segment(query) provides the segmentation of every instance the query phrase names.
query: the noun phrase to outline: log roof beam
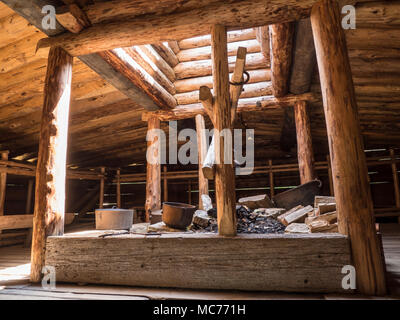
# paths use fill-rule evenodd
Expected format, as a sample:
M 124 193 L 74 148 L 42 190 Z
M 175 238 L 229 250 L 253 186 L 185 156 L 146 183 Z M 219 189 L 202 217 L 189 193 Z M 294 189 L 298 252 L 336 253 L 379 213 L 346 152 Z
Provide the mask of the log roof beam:
M 290 0 L 286 1 L 280 0 L 272 0 L 267 2 L 263 0 L 246 0 L 231 2 L 221 0 L 205 7 L 195 8 L 185 12 L 179 12 L 161 16 L 147 15 L 128 20 L 96 24 L 82 31 L 78 34 L 68 33 L 53 37 L 40 40 L 38 44 L 38 49 L 54 46 L 61 46 L 73 56 L 78 56 L 123 47 L 174 40 L 209 34 L 211 25 L 218 23 L 226 25 L 228 29 L 233 30 L 260 26 L 269 24 L 289 22 L 309 16 L 311 7 L 318 0 Z
M 300 101 L 307 101 L 314 102 L 319 100 L 318 96 L 312 93 L 306 93 L 299 95 L 288 95 L 281 98 L 277 98 L 273 96 L 265 96 L 261 97 L 240 99 L 237 108 L 237 113 L 246 112 L 265 111 L 278 108 L 294 106 L 295 102 Z M 208 115 L 205 109 L 200 102 L 195 104 L 179 105 L 173 109 L 168 111 L 159 110 L 154 112 L 148 112 L 146 111 L 142 113 L 142 120 L 147 121 L 152 116 L 157 116 L 161 121 L 180 120 L 194 117 L 198 114 L 204 115 Z
M 292 44 L 294 29 L 294 23 L 290 22 L 288 23 L 282 23 L 271 25 L 269 26 L 270 48 L 272 84 L 273 93 L 275 97 L 283 97 L 288 93 L 291 62 L 292 58 Z
M 128 78 L 122 74 L 101 57 L 97 54 L 90 54 L 77 57 L 109 83 L 123 93 L 128 97 L 148 110 L 156 110 L 160 108 L 142 89 L 137 86 Z M 43 6 L 51 4 L 57 7 L 57 1 L 51 0 L 31 0 L 22 2 L 15 0 L 0 0 L 5 4 L 27 20 L 36 27 L 50 37 L 54 37 L 61 34 L 65 33 L 65 29 L 58 21 L 56 24 L 56 28 L 45 30 L 42 27 L 42 23 L 43 15 L 41 11 Z
M 92 25 L 86 14 L 79 6 L 74 0 L 71 1 L 63 0 L 66 5 L 60 10 L 56 10 L 56 16 L 57 20 L 64 28 L 73 33 L 78 33 L 85 28 L 86 28 Z

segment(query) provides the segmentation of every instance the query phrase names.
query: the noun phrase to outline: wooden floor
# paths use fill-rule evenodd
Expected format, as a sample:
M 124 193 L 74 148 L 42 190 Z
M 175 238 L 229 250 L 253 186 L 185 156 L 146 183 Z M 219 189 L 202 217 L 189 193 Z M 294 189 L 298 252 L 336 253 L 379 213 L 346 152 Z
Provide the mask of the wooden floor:
M 110 286 L 67 284 L 58 284 L 55 290 L 51 291 L 44 289 L 40 286 L 29 284 L 30 256 L 30 249 L 19 246 L 0 248 L 0 300 L 9 299 L 33 299 L 37 300 L 44 299 L 48 300 L 69 299 L 100 299 L 111 300 L 115 299 L 132 300 L 163 299 L 202 299 L 206 300 L 213 299 L 266 299 L 271 300 L 280 299 L 382 299 L 377 297 L 366 297 L 358 295 L 316 294 L 295 294 L 252 292 L 218 291 L 148 288 Z M 390 295 L 384 298 L 395 299 L 400 299 L 400 224 L 382 224 L 381 228 L 387 271 L 387 279 Z

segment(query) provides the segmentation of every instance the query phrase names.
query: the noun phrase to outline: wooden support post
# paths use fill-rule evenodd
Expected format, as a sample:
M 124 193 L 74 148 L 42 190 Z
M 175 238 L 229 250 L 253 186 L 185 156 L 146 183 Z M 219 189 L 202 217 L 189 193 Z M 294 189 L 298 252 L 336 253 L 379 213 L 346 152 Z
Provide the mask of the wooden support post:
M 2 172 L 1 174 L 0 172 L 0 216 L 4 215 L 5 202 L 6 186 L 7 174 L 6 172 Z M 8 159 L 8 157 L 9 151 L 4 151 L 2 152 L 1 153 L 1 159 L 7 161 Z
M 65 197 L 66 158 L 71 85 L 73 58 L 60 47 L 50 48 L 44 91 L 44 104 L 42 114 L 38 159 L 36 173 L 35 205 L 33 223 L 33 233 L 31 263 L 31 282 L 39 282 L 42 277 L 42 269 L 45 263 L 46 237 L 50 236 L 63 235 L 64 231 Z
M 160 120 L 156 117 L 151 117 L 148 121 L 148 132 L 147 136 L 148 140 L 147 145 L 147 161 L 146 184 L 146 189 L 145 216 L 146 222 L 150 222 L 150 215 L 151 211 L 155 210 L 159 210 L 161 207 L 161 169 L 160 162 L 161 142 L 156 134 L 153 129 L 160 129 Z
M 221 25 L 214 25 L 211 29 L 212 59 L 214 98 L 213 115 L 214 126 L 218 133 L 214 135 L 215 139 L 216 171 L 215 178 L 215 184 L 219 234 L 225 236 L 232 236 L 236 235 L 236 215 L 235 174 L 233 164 L 233 150 L 225 150 L 225 138 L 220 133 L 225 129 L 232 133 L 230 96 L 229 85 L 229 76 L 227 50 L 227 32 L 225 27 Z M 231 158 L 230 163 L 225 163 L 224 155 L 229 151 Z
M 99 202 L 99 208 L 102 209 L 103 207 L 104 202 L 104 198 L 105 180 L 105 176 L 104 178 L 105 172 L 105 167 L 101 167 L 101 173 L 103 176 L 100 181 Z
M 42 39 L 38 44 L 38 48 L 44 48 L 52 46 L 62 46 L 72 55 L 79 56 L 116 48 L 123 48 L 137 45 L 167 41 L 173 39 L 178 40 L 205 35 L 209 33 L 210 26 L 214 24 L 223 23 L 233 29 L 237 30 L 256 26 L 273 24 L 283 21 L 292 21 L 300 19 L 309 15 L 309 9 L 315 0 L 309 1 L 290 0 L 273 2 L 266 5 L 266 0 L 244 0 L 238 1 L 212 0 L 213 4 L 207 5 L 203 1 L 192 1 L 195 5 L 189 10 L 176 10 L 179 12 L 168 14 L 147 14 L 131 19 L 134 15 L 115 23 L 95 23 L 92 15 L 87 12 L 89 18 L 92 22 L 93 26 L 84 30 L 78 34 L 68 33 L 57 36 Z M 113 10 L 119 5 L 112 2 L 113 8 L 105 11 L 117 11 L 120 15 L 121 8 L 126 13 L 125 7 L 120 6 L 120 10 Z M 105 12 L 101 10 L 99 16 L 103 16 Z M 164 6 L 159 6 L 161 10 L 166 10 Z M 172 3 L 177 3 L 181 6 L 180 2 L 172 1 Z M 168 6 L 168 11 L 174 7 Z
M 191 204 L 192 204 L 192 193 L 191 195 L 192 189 L 192 185 L 191 180 L 188 180 L 188 203 Z
M 117 200 L 117 206 L 118 208 L 122 208 L 121 197 L 121 180 L 120 182 L 121 174 L 121 170 L 119 169 L 117 169 Z
M 399 181 L 397 169 L 395 154 L 393 149 L 390 149 L 390 154 L 392 162 L 391 165 L 393 177 L 394 191 L 395 200 L 396 208 L 400 208 L 400 196 Z M 400 224 L 400 218 L 399 216 L 398 221 Z
M 313 150 L 311 133 L 310 122 L 307 110 L 307 103 L 304 101 L 297 101 L 294 106 L 294 111 L 296 128 L 297 140 L 298 166 L 299 164 L 300 178 L 301 184 L 309 182 L 317 178 L 316 177 L 314 163 L 314 157 Z
M 33 179 L 29 179 L 28 181 L 27 196 L 25 212 L 27 214 L 32 214 L 31 210 L 32 204 L 32 198 L 33 192 L 34 180 Z M 32 228 L 29 228 L 25 239 L 24 247 L 30 247 L 32 242 L 32 236 L 33 232 Z
M 269 26 L 270 49 L 271 61 L 271 68 L 272 92 L 275 97 L 282 97 L 288 94 L 290 70 L 292 58 L 292 45 L 294 29 L 294 22 L 287 22 L 285 23 L 275 24 Z
M 328 174 L 329 183 L 330 195 L 333 196 L 334 196 L 333 180 L 332 175 L 332 170 L 330 156 L 329 154 L 325 157 L 327 158 Z
M 243 75 L 245 67 L 246 62 L 247 48 L 245 47 L 239 47 L 237 51 L 236 60 L 235 64 L 234 71 L 231 78 L 231 83 L 236 83 L 236 85 L 230 83 L 231 115 L 231 123 L 233 124 L 235 120 L 237 111 L 238 102 L 243 89 L 243 84 L 238 85 L 238 83 L 242 83 L 244 79 Z
M 168 202 L 168 180 L 166 175 L 167 173 L 167 167 L 166 164 L 163 168 L 164 175 L 163 184 L 164 198 L 163 196 L 164 202 Z
M 266 26 L 262 26 L 257 28 L 256 31 L 256 38 L 260 46 L 261 50 L 262 53 L 268 62 L 270 62 L 270 45 L 269 32 L 269 28 L 267 24 Z
M 292 64 L 289 82 L 289 92 L 295 94 L 301 94 L 307 92 L 309 92 L 316 63 L 316 58 L 313 38 L 310 19 L 309 18 L 301 20 L 295 22 L 295 27 L 293 43 L 294 45 L 292 52 Z
M 197 138 L 198 154 L 198 163 L 199 171 L 198 175 L 199 203 L 199 209 L 203 210 L 202 194 L 209 195 L 208 180 L 204 175 L 202 168 L 207 152 L 207 139 L 205 131 L 205 123 L 204 116 L 200 115 L 196 115 L 195 119 L 196 123 Z
M 272 169 L 272 160 L 270 160 L 268 161 L 269 165 L 269 177 L 270 193 L 271 199 L 273 198 L 275 194 L 274 189 L 274 175 Z
M 345 37 L 341 22 L 341 16 L 337 2 L 333 0 L 322 0 L 314 5 L 311 12 L 311 20 L 319 71 L 332 167 L 334 189 L 336 198 L 339 232 L 349 235 L 352 251 L 353 263 L 357 273 L 357 288 L 362 294 L 373 295 L 382 295 L 386 293 L 385 275 L 380 246 L 375 229 L 374 216 L 370 187 L 368 181 L 368 172 L 361 135 L 356 101 Z
M 243 76 L 246 60 L 247 49 L 244 47 L 238 47 L 234 71 L 232 75 L 231 82 L 236 84 L 231 84 L 230 87 L 231 116 L 230 118 L 231 126 L 232 128 L 236 117 L 238 103 L 243 87 Z M 209 180 L 214 179 L 215 171 L 215 140 L 213 135 L 212 141 L 203 162 L 202 168 L 204 176 Z M 213 107 L 215 102 L 210 89 L 206 86 L 201 86 L 199 92 L 199 99 L 214 124 L 214 118 Z
M 32 200 L 33 190 L 34 180 L 30 179 L 28 181 L 27 195 L 26 206 L 25 213 L 27 214 L 31 214 Z

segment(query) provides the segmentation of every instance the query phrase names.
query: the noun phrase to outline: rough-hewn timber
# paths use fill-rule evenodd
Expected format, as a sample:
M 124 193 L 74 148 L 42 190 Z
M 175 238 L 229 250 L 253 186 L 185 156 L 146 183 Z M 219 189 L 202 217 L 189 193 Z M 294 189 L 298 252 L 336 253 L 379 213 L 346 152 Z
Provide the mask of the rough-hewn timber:
M 239 235 L 233 238 L 220 237 L 215 234 L 172 234 L 155 237 L 129 236 L 98 238 L 100 232 L 85 237 L 74 235 L 63 237 L 49 237 L 47 245 L 46 264 L 56 267 L 57 281 L 140 286 L 175 287 L 182 288 L 302 292 L 342 292 L 342 266 L 351 264 L 348 238 L 340 235 L 315 234 L 309 235 Z M 204 248 L 213 248 L 205 251 Z
M 344 32 L 340 23 L 341 17 L 338 4 L 335 0 L 323 0 L 313 7 L 311 15 L 311 21 L 316 51 L 321 84 L 329 144 L 334 188 L 338 214 L 339 232 L 350 235 L 353 261 L 357 274 L 357 288 L 361 293 L 373 295 L 386 293 L 386 289 L 382 256 L 375 229 L 370 187 L 368 180 L 368 173 L 359 123 L 358 113 Z

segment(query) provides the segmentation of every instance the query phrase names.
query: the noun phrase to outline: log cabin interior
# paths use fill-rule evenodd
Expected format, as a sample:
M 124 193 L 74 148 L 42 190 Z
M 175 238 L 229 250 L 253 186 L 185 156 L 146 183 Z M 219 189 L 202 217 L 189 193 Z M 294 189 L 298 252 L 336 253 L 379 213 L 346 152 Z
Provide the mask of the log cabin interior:
M 1 0 L 0 11 L 0 297 L 51 298 L 78 298 L 177 299 L 308 297 L 323 299 L 335 297 L 400 297 L 400 192 L 399 187 L 400 133 L 400 1 L 272 0 Z M 243 141 L 242 154 L 251 154 L 254 145 L 254 168 L 248 172 L 235 161 L 239 154 L 229 149 L 229 139 L 217 132 L 241 129 L 238 140 Z M 47 272 L 55 271 L 57 290 L 51 291 L 40 285 Z M 190 139 L 187 128 L 195 133 L 196 154 L 189 154 Z M 342 285 L 349 269 L 349 286 Z M 164 140 L 154 129 L 165 132 Z M 183 163 L 180 158 L 196 160 Z

